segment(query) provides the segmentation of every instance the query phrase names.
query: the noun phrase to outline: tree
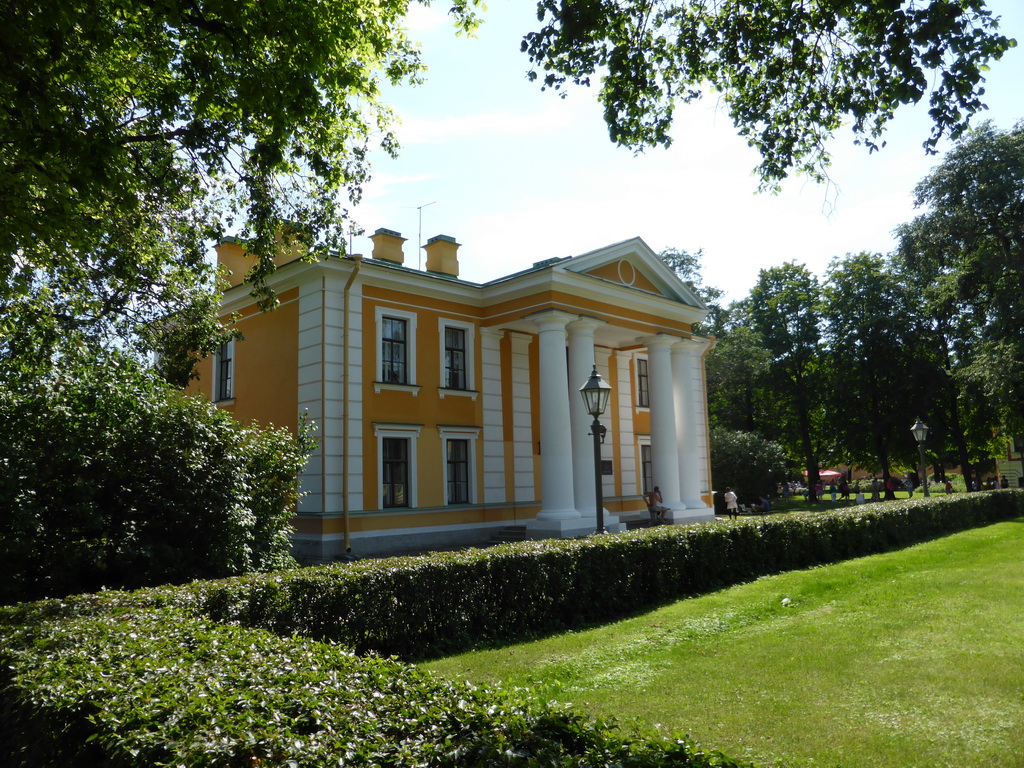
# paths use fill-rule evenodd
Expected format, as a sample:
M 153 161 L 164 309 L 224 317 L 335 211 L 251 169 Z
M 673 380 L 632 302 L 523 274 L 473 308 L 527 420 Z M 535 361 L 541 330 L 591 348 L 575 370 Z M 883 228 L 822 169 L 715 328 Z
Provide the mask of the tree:
M 959 466 L 965 478 L 973 477 L 976 463 L 990 459 L 992 430 L 1000 424 L 981 385 L 969 375 L 982 348 L 982 328 L 976 323 L 974 314 L 956 286 L 956 276 L 946 256 L 957 249 L 944 232 L 927 217 L 920 217 L 898 229 L 900 244 L 893 256 L 893 269 L 911 290 L 912 297 L 921 305 L 918 312 L 921 317 L 920 340 L 934 357 L 934 400 L 929 403 L 927 422 L 930 428 L 928 446 L 934 456 L 938 472 L 942 475 L 944 465 Z
M 826 336 L 831 364 L 828 390 L 829 424 L 853 463 L 879 470 L 888 481 L 894 460 L 916 467 L 917 449 L 909 429 L 918 415 L 927 413 L 936 382 L 934 358 L 926 337 L 920 333 L 921 323 L 907 285 L 890 269 L 883 256 L 863 252 L 834 260 L 828 271 L 822 313 L 827 322 Z
M 719 487 L 732 487 L 740 499 L 752 501 L 758 496 L 769 496 L 775 493 L 776 484 L 785 477 L 785 453 L 782 447 L 753 433 L 717 428 L 711 430 L 710 435 L 712 476 Z
M 815 497 L 819 466 L 819 431 L 815 428 L 820 407 L 820 395 L 817 359 L 820 355 L 821 317 L 819 313 L 820 287 L 816 279 L 805 266 L 790 263 L 760 271 L 758 282 L 751 291 L 750 304 L 751 323 L 771 357 L 769 368 L 776 396 L 774 408 L 787 416 L 777 422 L 787 427 L 787 443 L 795 445 L 806 470 L 812 501 Z
M 670 247 L 658 254 L 661 259 L 681 280 L 687 284 L 708 308 L 709 313 L 705 320 L 695 326 L 695 332 L 713 335 L 719 333 L 727 321 L 727 310 L 720 305 L 725 293 L 721 288 L 705 285 L 701 272 L 701 264 L 704 254 L 701 248 L 694 253 Z
M 187 396 L 119 352 L 110 352 L 99 365 L 93 350 L 79 356 L 69 350 L 58 368 L 24 374 L 3 373 L 0 395 L 0 552 L 7 575 L 0 586 L 0 603 L 107 588 L 134 587 L 263 571 L 290 565 L 290 521 L 297 496 L 297 476 L 312 448 L 302 429 L 297 441 L 286 431 L 244 425 L 205 400 Z
M 709 419 L 712 425 L 727 429 L 764 433 L 764 429 L 773 419 L 771 412 L 776 404 L 772 401 L 770 369 L 770 355 L 757 333 L 748 326 L 740 325 L 727 329 L 708 356 L 706 366 Z
M 547 88 L 560 89 L 568 82 L 587 85 L 601 72 L 600 99 L 612 141 L 634 149 L 668 144 L 675 104 L 693 102 L 711 90 L 724 102 L 738 131 L 763 157 L 757 170 L 764 185 L 773 186 L 794 168 L 820 178 L 830 162 L 825 140 L 849 123 L 858 141 L 876 150 L 885 127 L 900 105 L 919 103 L 927 94 L 934 128 L 924 145 L 931 150 L 942 136 L 959 137 L 973 114 L 982 109 L 983 73 L 989 61 L 997 60 L 1016 43 L 997 32 L 998 24 L 981 0 L 912 0 L 908 2 L 762 2 L 758 0 L 618 2 L 611 0 L 539 0 L 538 17 L 544 27 L 525 36 L 522 45 L 534 67 L 529 76 Z
M 1024 266 L 1024 121 L 1005 132 L 987 122 L 959 142 L 915 189 L 915 204 L 931 209 L 900 229 L 900 256 L 909 273 L 927 276 L 926 296 L 933 318 L 942 323 L 944 318 L 955 318 L 956 326 L 948 329 L 959 341 L 950 351 L 960 376 L 977 384 L 996 413 L 996 421 L 1014 432 L 1024 429 Z
M 48 326 L 36 342 L 74 330 L 102 343 L 119 336 L 122 342 L 185 296 L 213 289 L 203 269 L 207 242 L 233 225 L 258 258 L 250 276 L 264 307 L 274 302 L 264 283 L 279 249 L 343 244 L 344 196 L 355 202 L 367 175 L 366 153 L 374 141 L 394 152 L 389 111 L 378 95 L 381 81 L 415 81 L 421 69 L 418 52 L 402 30 L 407 0 L 308 3 L 285 0 L 244 0 L 228 4 L 191 0 L 139 3 L 122 0 L 11 0 L 4 4 L 4 53 L 0 60 L 0 221 L 0 333 L 5 337 L 26 321 Z M 453 0 L 453 12 L 463 29 L 475 24 L 471 9 L 479 0 Z

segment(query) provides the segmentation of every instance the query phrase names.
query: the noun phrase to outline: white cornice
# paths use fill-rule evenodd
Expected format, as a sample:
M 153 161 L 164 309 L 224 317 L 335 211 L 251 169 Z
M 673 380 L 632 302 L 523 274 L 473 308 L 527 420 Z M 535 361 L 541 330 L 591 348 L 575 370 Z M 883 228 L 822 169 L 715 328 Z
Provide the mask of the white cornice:
M 708 310 L 689 289 L 639 237 L 625 241 L 481 285 L 408 269 L 377 260 L 363 259 L 359 279 L 362 285 L 402 291 L 432 299 L 451 301 L 479 310 L 501 303 L 555 291 L 580 301 L 579 307 L 570 299 L 560 308 L 570 312 L 591 313 L 595 310 L 587 302 L 601 304 L 603 316 L 617 320 L 616 307 L 629 306 L 663 319 L 667 330 L 680 323 L 693 325 L 706 317 Z M 279 294 L 327 275 L 342 279 L 349 275 L 355 264 L 353 258 L 333 258 L 316 262 L 294 262 L 281 266 L 268 279 L 268 286 Z M 664 294 L 656 293 L 596 276 L 586 272 L 624 259 L 642 268 Z M 243 284 L 224 291 L 222 307 L 227 312 L 245 309 L 254 303 L 249 285 Z M 635 324 L 635 319 L 620 317 L 624 324 Z M 538 309 L 550 305 L 546 299 L 537 303 Z

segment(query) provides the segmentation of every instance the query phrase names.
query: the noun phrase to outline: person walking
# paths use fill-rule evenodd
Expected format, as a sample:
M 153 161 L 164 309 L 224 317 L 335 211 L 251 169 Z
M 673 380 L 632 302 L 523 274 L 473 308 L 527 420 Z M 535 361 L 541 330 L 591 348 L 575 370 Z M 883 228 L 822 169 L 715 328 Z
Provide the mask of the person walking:
M 726 487 L 724 498 L 726 506 L 727 515 L 731 518 L 738 518 L 738 503 L 736 494 L 732 491 L 731 487 Z

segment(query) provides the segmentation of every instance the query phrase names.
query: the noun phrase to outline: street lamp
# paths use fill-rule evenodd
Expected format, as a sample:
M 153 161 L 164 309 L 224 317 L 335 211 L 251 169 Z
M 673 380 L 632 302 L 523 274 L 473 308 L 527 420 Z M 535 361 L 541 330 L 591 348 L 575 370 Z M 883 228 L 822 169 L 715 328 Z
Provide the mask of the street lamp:
M 929 429 L 927 425 L 918 418 L 915 423 L 910 429 L 918 445 L 920 456 L 920 467 L 924 490 L 924 494 L 926 497 L 930 496 L 926 471 L 924 451 L 924 443 L 927 437 Z
M 611 386 L 603 381 L 595 366 L 589 379 L 579 390 L 583 398 L 587 411 L 593 418 L 591 433 L 594 439 L 595 492 L 597 511 L 597 522 L 596 533 L 606 533 L 603 512 L 603 495 L 601 465 L 601 444 L 606 430 L 600 423 L 599 418 L 607 408 L 611 392 Z

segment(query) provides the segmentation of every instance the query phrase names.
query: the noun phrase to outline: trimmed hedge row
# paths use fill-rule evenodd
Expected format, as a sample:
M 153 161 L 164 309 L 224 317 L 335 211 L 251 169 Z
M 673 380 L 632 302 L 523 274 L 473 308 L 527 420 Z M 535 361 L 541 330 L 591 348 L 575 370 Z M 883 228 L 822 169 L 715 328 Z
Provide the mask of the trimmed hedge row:
M 324 767 L 328 766 L 506 768 L 617 766 L 625 768 L 741 768 L 720 753 L 704 751 L 687 740 L 628 740 L 604 722 L 593 722 L 568 708 L 544 705 L 508 691 L 487 691 L 441 680 L 395 660 L 358 656 L 340 647 L 187 617 L 172 609 L 139 610 L 129 602 L 101 599 L 42 603 L 0 610 L 0 765 L 11 768 L 61 767 L 150 768 L 163 765 L 184 768 Z
M 876 553 L 991 522 L 1024 515 L 1024 491 L 997 491 L 865 505 L 826 512 L 802 513 L 713 524 L 659 528 L 578 540 L 548 540 L 508 544 L 489 549 L 370 561 L 196 583 L 180 589 L 151 592 L 148 598 L 156 604 L 173 604 L 213 620 L 337 642 L 363 653 L 369 651 L 411 659 L 420 659 L 620 618 L 644 607 L 770 574 Z
M 645 531 L 566 542 L 551 541 L 507 545 L 490 550 L 359 563 L 130 593 L 114 592 L 0 608 L 0 765 L 24 768 L 67 765 L 136 768 L 165 765 L 193 768 L 273 766 L 565 766 L 679 766 L 736 768 L 737 763 L 721 754 L 704 752 L 685 740 L 651 741 L 623 738 L 610 726 L 564 709 L 531 702 L 528 695 L 443 682 L 395 660 L 360 656 L 333 643 L 415 656 L 619 617 L 643 606 L 771 573 L 882 551 L 958 530 L 1024 515 L 1024 492 L 1002 491 L 936 499 L 871 505 L 837 511 Z

